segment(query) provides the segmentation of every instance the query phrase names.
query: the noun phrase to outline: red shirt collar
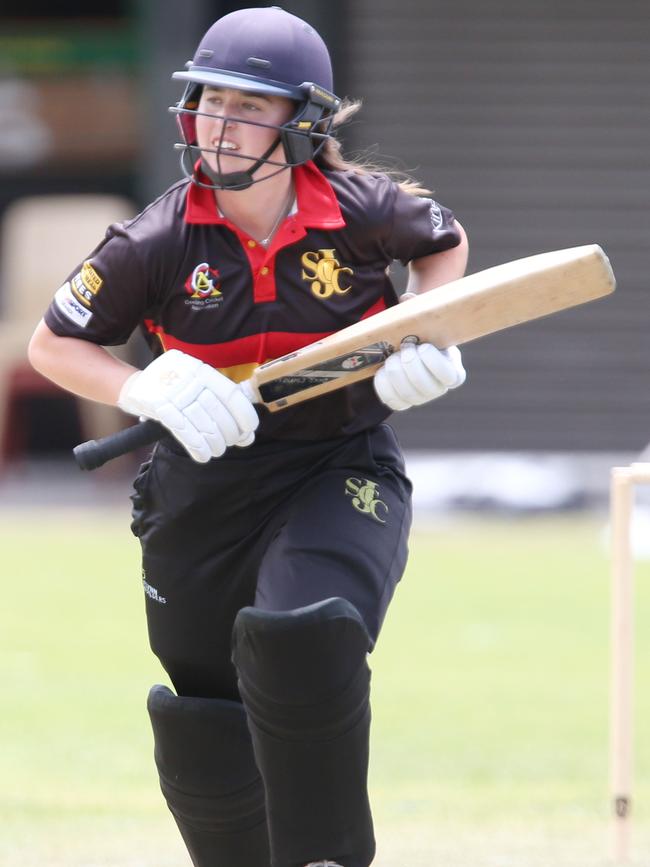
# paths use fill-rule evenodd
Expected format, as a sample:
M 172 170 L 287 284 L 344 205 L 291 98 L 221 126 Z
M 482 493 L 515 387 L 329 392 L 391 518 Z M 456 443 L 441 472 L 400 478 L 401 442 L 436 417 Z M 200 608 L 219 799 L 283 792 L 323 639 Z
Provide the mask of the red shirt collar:
M 294 220 L 305 228 L 337 229 L 346 226 L 333 189 L 326 178 L 312 161 L 292 169 L 295 187 L 298 211 L 293 216 Z M 228 221 L 218 213 L 213 190 L 190 183 L 188 187 L 184 222 L 194 224 L 215 224 L 228 225 Z M 199 175 L 202 180 L 206 176 Z

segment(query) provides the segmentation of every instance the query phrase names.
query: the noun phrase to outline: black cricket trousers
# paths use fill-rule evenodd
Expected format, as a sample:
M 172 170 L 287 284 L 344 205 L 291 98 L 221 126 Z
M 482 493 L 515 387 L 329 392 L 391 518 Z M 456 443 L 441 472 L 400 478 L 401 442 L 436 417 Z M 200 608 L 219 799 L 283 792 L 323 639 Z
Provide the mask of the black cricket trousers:
M 231 448 L 223 457 L 203 465 L 193 462 L 176 443 L 160 442 L 134 482 L 132 531 L 140 538 L 143 556 L 143 581 L 150 643 L 179 695 L 240 701 L 236 671 L 231 660 L 233 623 L 239 610 L 248 606 L 270 611 L 288 611 L 336 596 L 347 600 L 359 611 L 374 646 L 390 601 L 405 567 L 411 516 L 411 485 L 405 474 L 402 456 L 392 428 L 384 424 L 352 436 L 319 442 L 265 442 L 243 449 Z

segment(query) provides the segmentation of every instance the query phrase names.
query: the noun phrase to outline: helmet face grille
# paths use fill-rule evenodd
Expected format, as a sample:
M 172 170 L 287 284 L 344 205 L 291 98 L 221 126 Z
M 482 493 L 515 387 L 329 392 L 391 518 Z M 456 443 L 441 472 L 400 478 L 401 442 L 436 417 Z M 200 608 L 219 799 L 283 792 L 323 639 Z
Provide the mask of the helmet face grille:
M 182 151 L 181 164 L 184 174 L 200 185 L 216 189 L 243 189 L 285 170 L 302 164 L 314 158 L 331 135 L 333 114 L 320 105 L 309 101 L 298 107 L 296 114 L 282 126 L 199 111 L 196 99 L 193 92 L 186 101 L 182 99 L 177 106 L 169 108 L 176 116 L 183 141 L 174 146 Z M 238 124 L 276 130 L 277 136 L 265 153 L 260 156 L 250 154 L 228 152 L 229 158 L 239 159 L 252 166 L 239 172 L 223 173 L 220 169 L 220 159 L 223 153 L 222 147 L 227 123 L 230 119 Z M 199 148 L 196 138 L 196 119 L 199 115 L 222 121 L 222 129 L 216 147 Z M 207 153 L 215 154 L 219 171 L 206 169 L 205 159 L 201 167 L 212 181 L 210 185 L 196 178 L 195 161 Z M 260 178 L 253 177 L 262 165 L 277 166 L 277 171 Z M 279 144 L 283 144 L 284 160 L 270 158 Z

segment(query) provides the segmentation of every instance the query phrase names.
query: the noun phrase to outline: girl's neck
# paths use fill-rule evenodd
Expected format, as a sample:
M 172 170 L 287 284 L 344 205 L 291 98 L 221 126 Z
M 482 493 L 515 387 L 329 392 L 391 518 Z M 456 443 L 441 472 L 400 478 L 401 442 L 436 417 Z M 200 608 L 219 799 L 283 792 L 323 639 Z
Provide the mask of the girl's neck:
M 259 241 L 274 233 L 291 207 L 293 188 L 291 171 L 287 170 L 252 186 L 245 190 L 234 191 L 224 190 L 215 191 L 216 206 L 226 218 L 252 237 Z

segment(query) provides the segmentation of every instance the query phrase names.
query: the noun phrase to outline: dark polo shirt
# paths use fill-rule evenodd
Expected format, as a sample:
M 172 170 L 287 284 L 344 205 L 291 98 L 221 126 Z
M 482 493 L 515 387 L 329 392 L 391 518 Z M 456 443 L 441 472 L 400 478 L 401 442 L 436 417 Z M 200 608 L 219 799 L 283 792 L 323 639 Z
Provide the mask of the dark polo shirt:
M 386 271 L 393 260 L 408 261 L 457 246 L 460 240 L 452 212 L 429 199 L 408 195 L 386 176 L 320 170 L 312 163 L 293 169 L 298 209 L 284 220 L 267 250 L 218 213 L 213 192 L 184 180 L 176 184 L 132 220 L 110 226 L 103 241 L 62 285 L 45 315 L 46 324 L 57 335 L 74 337 L 109 346 L 125 343 L 136 328 L 141 327 L 155 355 L 175 347 L 207 362 L 238 382 L 248 377 L 256 366 L 301 347 L 397 303 L 397 295 Z M 275 414 L 261 408 L 258 438 L 315 439 L 352 434 L 378 423 L 391 412 L 375 396 L 371 379 Z

